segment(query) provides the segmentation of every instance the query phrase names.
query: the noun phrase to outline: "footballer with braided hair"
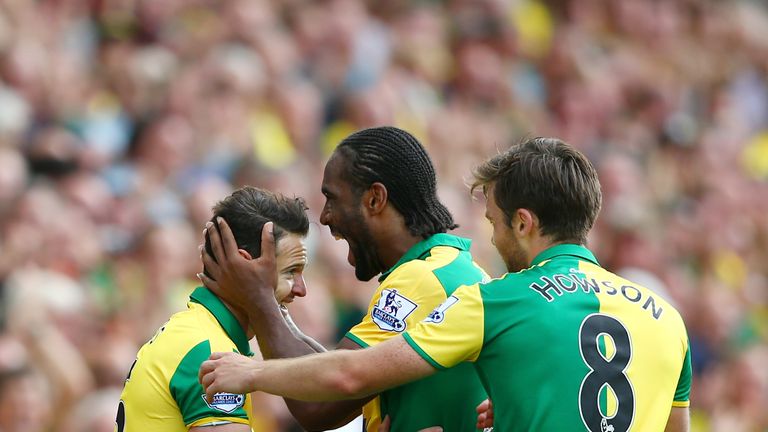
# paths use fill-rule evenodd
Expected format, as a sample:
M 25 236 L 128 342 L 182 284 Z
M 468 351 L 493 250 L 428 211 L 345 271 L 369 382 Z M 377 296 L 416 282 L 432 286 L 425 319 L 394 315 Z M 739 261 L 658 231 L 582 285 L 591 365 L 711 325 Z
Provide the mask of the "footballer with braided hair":
M 337 240 L 345 240 L 349 246 L 348 260 L 359 280 L 366 281 L 378 275 L 380 284 L 374 294 L 365 317 L 345 335 L 337 347 L 344 349 L 359 349 L 378 344 L 400 334 L 427 318 L 439 320 L 439 316 L 431 316 L 430 312 L 448 299 L 456 288 L 488 280 L 488 276 L 473 260 L 469 250 L 471 241 L 447 233 L 457 227 L 450 212 L 438 199 L 435 170 L 425 148 L 412 134 L 394 127 L 376 127 L 359 131 L 344 139 L 334 151 L 325 167 L 322 190 L 326 200 L 320 219 Z M 376 432 L 383 421 L 394 432 L 413 432 L 437 425 L 447 432 L 476 431 L 477 414 L 475 408 L 487 398 L 475 370 L 466 362 L 427 378 L 368 397 L 352 401 L 320 402 L 304 402 L 286 398 L 286 403 L 294 416 L 306 430 L 324 430 L 342 425 L 363 412 L 367 431 Z M 277 304 L 264 287 L 270 283 L 259 278 L 257 270 L 232 251 L 215 257 L 219 264 L 217 271 L 206 284 L 219 295 L 246 306 L 262 352 L 266 358 L 292 358 L 312 353 L 313 349 L 292 335 L 279 314 Z M 212 242 L 221 242 L 223 250 L 229 242 L 226 229 L 221 229 L 221 239 L 215 230 L 208 230 Z M 240 290 L 238 286 L 252 288 Z
M 424 238 L 456 228 L 453 218 L 448 210 L 438 199 L 436 193 L 436 175 L 430 159 L 424 148 L 415 137 L 403 130 L 393 127 L 380 127 L 362 130 L 349 136 L 337 147 L 336 152 L 346 157 L 349 183 L 355 188 L 356 193 L 360 193 L 376 182 L 382 183 L 388 190 L 391 203 L 403 217 L 406 225 L 412 234 Z

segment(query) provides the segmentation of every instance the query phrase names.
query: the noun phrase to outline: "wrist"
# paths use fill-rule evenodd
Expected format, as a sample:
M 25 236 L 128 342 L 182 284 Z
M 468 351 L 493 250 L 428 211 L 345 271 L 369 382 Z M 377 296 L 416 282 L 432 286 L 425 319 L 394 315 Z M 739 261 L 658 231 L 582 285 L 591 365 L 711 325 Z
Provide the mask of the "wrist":
M 249 373 L 247 375 L 248 390 L 244 393 L 254 392 L 258 390 L 258 379 L 259 373 L 258 369 L 263 362 L 259 362 L 255 359 L 251 359 L 252 363 L 252 367 L 249 369 Z
M 272 295 L 271 297 L 258 301 L 258 306 L 249 308 L 249 314 L 248 314 L 250 322 L 257 326 L 268 325 L 278 318 L 283 320 L 279 305 Z

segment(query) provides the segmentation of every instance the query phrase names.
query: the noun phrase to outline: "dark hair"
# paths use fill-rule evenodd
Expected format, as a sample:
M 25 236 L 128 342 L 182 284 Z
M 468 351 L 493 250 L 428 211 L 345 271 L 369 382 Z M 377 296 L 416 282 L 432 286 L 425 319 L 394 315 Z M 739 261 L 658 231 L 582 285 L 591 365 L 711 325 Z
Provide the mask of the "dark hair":
M 507 224 L 511 224 L 511 217 L 517 209 L 524 208 L 530 210 L 539 218 L 542 235 L 551 236 L 554 241 L 584 244 L 588 233 L 593 225 L 601 206 L 602 196 L 596 170 L 586 157 L 577 150 L 559 139 L 537 137 L 513 146 L 506 151 L 489 159 L 474 170 L 474 181 L 471 186 L 472 191 L 482 186 L 485 193 L 490 184 L 494 184 L 494 200 L 507 217 Z
M 425 149 L 417 139 L 406 131 L 393 127 L 378 127 L 361 130 L 351 135 L 342 141 L 336 150 L 346 158 L 346 179 L 353 187 L 358 196 L 374 182 L 382 183 L 386 187 L 389 200 L 404 218 L 406 226 L 413 235 L 427 238 L 433 234 L 445 232 L 457 227 L 449 210 L 439 201 L 436 191 L 436 177 L 433 165 Z
M 254 259 L 260 256 L 262 228 L 266 222 L 272 221 L 274 225 L 273 233 L 276 241 L 286 232 L 302 235 L 306 235 L 309 228 L 309 221 L 306 213 L 307 207 L 304 200 L 298 197 L 291 198 L 262 189 L 250 186 L 246 186 L 235 191 L 213 207 L 213 216 L 211 220 L 218 229 L 215 221 L 216 217 L 222 217 L 230 227 L 239 248 L 248 251 Z M 210 256 L 214 257 L 208 236 L 205 238 L 205 248 Z

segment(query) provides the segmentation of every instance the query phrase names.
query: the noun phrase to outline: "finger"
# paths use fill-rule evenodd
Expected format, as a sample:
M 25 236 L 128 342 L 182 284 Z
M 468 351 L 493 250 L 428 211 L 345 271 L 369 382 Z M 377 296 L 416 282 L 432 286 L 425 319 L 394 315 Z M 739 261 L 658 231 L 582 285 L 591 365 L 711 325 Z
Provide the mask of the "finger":
M 275 244 L 273 232 L 274 226 L 273 222 L 267 222 L 262 229 L 262 233 L 261 252 L 260 259 L 275 260 Z
M 438 426 L 433 426 L 435 427 L 426 428 L 419 431 L 420 432 L 443 432 L 443 428 Z
M 219 262 L 227 257 L 226 252 L 223 247 L 220 232 L 220 228 L 218 224 L 210 221 L 206 223 L 206 237 L 211 246 L 211 249 L 213 253 L 213 257 L 215 261 Z
M 477 429 L 485 429 L 486 427 L 490 427 L 490 426 L 485 415 L 486 414 L 482 414 L 478 417 L 477 426 L 476 424 Z
M 237 256 L 238 254 L 238 247 L 234 236 L 230 228 L 225 220 L 221 217 L 217 217 L 216 221 L 218 225 L 221 241 L 225 252 L 228 257 Z
M 379 432 L 389 432 L 391 421 L 391 419 L 388 414 L 380 424 L 377 430 Z
M 212 291 L 219 293 L 219 287 L 218 283 L 214 280 L 210 278 L 203 273 L 197 273 L 196 275 L 203 285 Z
M 490 404 L 490 400 L 488 399 L 486 399 L 477 406 L 476 411 L 476 412 L 481 413 L 483 413 L 489 409 Z
M 217 389 L 217 385 L 213 379 L 212 377 L 210 382 L 204 385 L 205 390 L 206 398 L 209 404 L 213 402 L 213 398 L 215 394 L 219 392 Z M 207 378 L 211 375 L 209 375 L 204 378 Z
M 209 357 L 208 361 L 216 360 L 232 355 L 234 355 L 234 353 L 228 352 L 213 352 Z
M 205 269 L 206 269 L 213 279 L 218 280 L 222 277 L 222 272 L 221 267 L 215 259 L 204 250 L 201 254 L 201 258 Z
M 198 378 L 198 380 L 202 385 L 204 377 L 215 369 L 215 365 L 213 360 L 205 360 L 201 365 L 199 369 Z

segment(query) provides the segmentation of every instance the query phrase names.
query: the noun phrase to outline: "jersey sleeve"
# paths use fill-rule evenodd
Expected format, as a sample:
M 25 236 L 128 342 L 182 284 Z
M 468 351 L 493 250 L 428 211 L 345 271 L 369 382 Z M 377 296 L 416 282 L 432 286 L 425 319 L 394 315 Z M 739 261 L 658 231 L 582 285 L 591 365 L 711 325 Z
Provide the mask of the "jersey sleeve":
M 675 407 L 688 407 L 690 404 L 690 400 L 689 402 L 692 377 L 690 346 L 688 345 L 683 363 L 680 376 L 675 393 L 672 406 Z
M 211 423 L 223 422 L 249 424 L 248 417 L 244 407 L 247 399 L 245 395 L 239 395 L 223 393 L 216 394 L 212 403 L 208 403 L 205 397 L 205 393 L 201 385 L 198 381 L 198 371 L 203 361 L 207 360 L 211 353 L 211 342 L 207 340 L 197 345 L 189 351 L 179 364 L 169 383 L 171 393 L 179 408 L 184 422 L 187 427 L 199 426 Z M 233 348 L 216 346 L 216 351 L 227 351 Z
M 412 329 L 403 334 L 406 341 L 423 358 L 437 369 L 444 369 L 452 367 L 463 361 L 475 361 L 478 357 L 483 345 L 484 335 L 484 309 L 479 284 L 459 288 L 443 303 L 436 308 L 420 323 Z
M 393 337 L 418 324 L 437 305 L 446 299 L 445 291 L 441 284 L 431 271 L 419 268 L 424 264 L 417 261 L 404 265 L 389 277 L 379 286 L 374 294 L 365 316 L 360 323 L 353 327 L 345 336 L 363 347 L 374 345 Z

